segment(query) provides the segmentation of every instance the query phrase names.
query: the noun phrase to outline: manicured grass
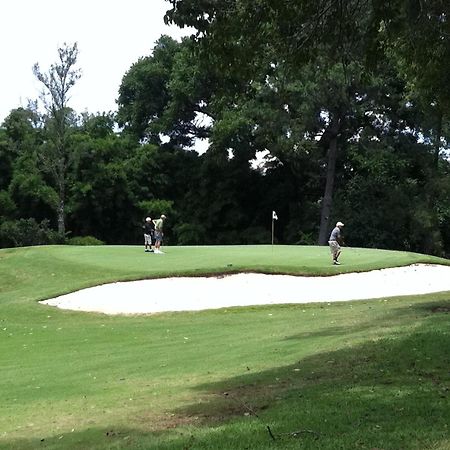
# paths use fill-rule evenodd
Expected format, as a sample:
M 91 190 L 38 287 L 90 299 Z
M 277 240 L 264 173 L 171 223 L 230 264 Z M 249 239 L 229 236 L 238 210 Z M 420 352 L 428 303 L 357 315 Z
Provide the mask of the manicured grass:
M 286 449 L 295 448 L 318 449 L 444 449 L 450 447 L 449 374 L 450 292 L 423 296 L 327 304 L 265 306 L 143 316 L 112 316 L 64 311 L 37 304 L 38 300 L 98 283 L 159 276 L 244 271 L 322 275 L 423 262 L 446 263 L 450 261 L 410 253 L 344 248 L 341 267 L 331 267 L 327 248 L 314 247 L 264 246 L 226 247 L 167 247 L 165 255 L 146 255 L 141 247 L 66 247 L 62 246 L 0 250 L 0 350 L 2 406 L 0 410 L 0 449 L 64 448 L 127 449 Z

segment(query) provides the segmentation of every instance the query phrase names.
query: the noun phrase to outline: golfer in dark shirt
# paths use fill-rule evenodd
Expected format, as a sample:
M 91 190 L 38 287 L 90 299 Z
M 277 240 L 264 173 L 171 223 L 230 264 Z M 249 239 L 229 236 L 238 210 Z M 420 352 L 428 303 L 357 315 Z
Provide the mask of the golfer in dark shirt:
M 147 217 L 143 226 L 144 234 L 144 238 L 145 252 L 153 252 L 152 246 L 154 242 L 154 233 L 155 227 L 153 222 L 151 218 Z

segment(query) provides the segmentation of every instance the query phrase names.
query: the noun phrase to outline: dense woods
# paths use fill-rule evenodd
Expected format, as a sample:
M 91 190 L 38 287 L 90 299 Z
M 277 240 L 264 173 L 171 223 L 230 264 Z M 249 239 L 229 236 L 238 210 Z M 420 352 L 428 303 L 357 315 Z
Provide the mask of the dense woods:
M 79 114 L 71 109 L 66 94 L 78 79 L 76 45 L 61 48 L 58 60 L 47 73 L 35 65 L 35 73 L 46 89 L 47 97 L 11 112 L 0 127 L 0 247 L 55 243 L 79 243 L 140 244 L 143 217 L 168 215 L 166 243 L 174 245 L 270 243 L 272 210 L 277 211 L 276 242 L 284 244 L 325 244 L 334 221 L 345 221 L 346 245 L 416 251 L 450 257 L 450 77 L 447 66 L 450 59 L 450 5 L 442 0 L 296 0 L 252 0 L 172 0 L 168 2 L 167 23 L 196 28 L 196 34 L 179 42 L 163 35 L 124 75 L 117 97 L 118 113 Z M 202 155 L 192 148 L 200 139 L 210 144 Z

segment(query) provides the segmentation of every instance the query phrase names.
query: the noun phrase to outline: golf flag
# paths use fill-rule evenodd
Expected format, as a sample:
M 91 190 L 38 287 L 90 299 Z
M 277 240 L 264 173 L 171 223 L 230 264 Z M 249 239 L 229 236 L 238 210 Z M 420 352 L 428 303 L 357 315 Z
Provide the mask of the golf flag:
M 272 211 L 272 219 L 274 220 L 278 220 L 278 219 L 277 215 L 275 211 Z

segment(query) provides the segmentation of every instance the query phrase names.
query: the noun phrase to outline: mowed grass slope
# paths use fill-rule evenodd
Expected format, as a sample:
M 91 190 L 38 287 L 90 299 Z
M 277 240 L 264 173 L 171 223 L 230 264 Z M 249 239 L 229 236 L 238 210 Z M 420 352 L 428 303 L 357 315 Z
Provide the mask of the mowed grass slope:
M 0 448 L 11 449 L 59 448 L 132 449 L 235 449 L 310 448 L 449 449 L 449 331 L 450 292 L 423 296 L 328 304 L 269 306 L 143 316 L 112 316 L 64 311 L 37 304 L 38 300 L 84 287 L 111 281 L 178 275 L 246 271 L 325 275 L 421 262 L 450 263 L 446 260 L 408 253 L 344 248 L 341 267 L 331 267 L 327 248 L 278 246 L 214 247 L 168 247 L 165 255 L 144 254 L 142 247 L 55 247 L 0 250 L 0 357 L 1 371 Z

